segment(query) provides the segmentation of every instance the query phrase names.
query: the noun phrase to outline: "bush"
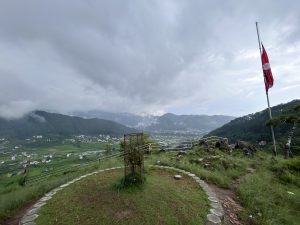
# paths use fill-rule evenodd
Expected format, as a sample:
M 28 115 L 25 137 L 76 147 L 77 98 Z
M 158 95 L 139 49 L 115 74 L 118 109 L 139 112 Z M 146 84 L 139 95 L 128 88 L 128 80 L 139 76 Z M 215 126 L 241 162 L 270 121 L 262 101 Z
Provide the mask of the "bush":
M 18 183 L 20 186 L 24 186 L 26 181 L 26 176 L 22 176 L 18 179 Z

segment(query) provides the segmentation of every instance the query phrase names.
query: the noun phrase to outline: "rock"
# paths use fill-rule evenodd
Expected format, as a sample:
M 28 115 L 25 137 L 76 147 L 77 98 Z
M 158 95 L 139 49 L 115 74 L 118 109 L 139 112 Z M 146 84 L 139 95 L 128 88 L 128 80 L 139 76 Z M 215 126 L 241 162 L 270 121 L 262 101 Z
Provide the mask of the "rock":
M 199 181 L 200 183 L 201 179 L 200 178 L 195 176 L 196 177 L 193 177 L 195 181 Z
M 26 216 L 21 219 L 21 223 L 25 224 L 31 222 L 32 222 L 39 216 L 37 214 L 34 214 Z
M 249 167 L 246 169 L 247 173 L 252 173 L 250 174 L 254 173 L 255 170 L 253 168 Z
M 33 205 L 33 208 L 39 208 L 46 204 L 45 202 L 39 201 L 37 203 Z
M 40 208 L 36 207 L 31 209 L 26 213 L 26 216 L 31 216 L 29 215 L 37 214 L 37 212 L 38 212 Z
M 204 158 L 198 158 L 196 159 L 189 159 L 189 162 L 192 163 L 200 164 L 204 163 Z
M 206 194 L 210 197 L 217 198 L 216 194 L 214 192 L 210 191 L 206 191 Z
M 232 151 L 235 147 L 235 144 L 230 144 L 229 147 Z
M 45 202 L 52 198 L 52 196 L 45 196 L 40 199 L 41 202 Z
M 222 206 L 218 203 L 211 203 L 211 206 L 212 208 L 222 210 Z
M 214 197 L 208 197 L 209 200 L 214 203 L 218 203 L 218 199 Z
M 231 203 L 235 203 L 235 202 L 231 197 L 227 196 L 226 199 L 230 201 Z
M 223 138 L 216 142 L 215 147 L 220 149 L 221 150 L 226 151 L 230 151 L 230 146 L 229 148 L 228 140 L 227 138 Z
M 210 212 L 215 215 L 221 218 L 223 218 L 224 214 L 221 210 L 213 208 L 209 210 L 211 211 Z
M 174 175 L 174 179 L 178 180 L 182 179 L 182 176 L 180 175 Z
M 214 145 L 208 141 L 204 140 L 200 140 L 199 143 L 199 145 L 204 147 L 204 149 L 208 152 L 213 152 L 214 150 Z
M 197 175 L 190 173 L 188 174 L 187 175 L 191 177 L 195 177 Z
M 208 156 L 208 159 L 213 160 L 219 159 L 222 157 L 219 155 L 211 155 L 213 156 Z
M 235 149 L 242 149 L 245 155 L 252 156 L 253 156 L 256 151 L 257 151 L 255 147 L 256 146 L 254 146 L 247 142 L 243 141 L 238 141 L 235 145 Z
M 265 141 L 261 141 L 258 143 L 260 147 L 262 147 L 266 146 L 267 142 Z
M 217 216 L 213 214 L 209 214 L 207 215 L 208 223 L 205 223 L 208 225 L 221 224 L 221 219 Z
M 177 154 L 177 156 L 178 156 L 182 155 L 180 156 L 185 155 L 188 153 L 185 151 L 179 151 Z

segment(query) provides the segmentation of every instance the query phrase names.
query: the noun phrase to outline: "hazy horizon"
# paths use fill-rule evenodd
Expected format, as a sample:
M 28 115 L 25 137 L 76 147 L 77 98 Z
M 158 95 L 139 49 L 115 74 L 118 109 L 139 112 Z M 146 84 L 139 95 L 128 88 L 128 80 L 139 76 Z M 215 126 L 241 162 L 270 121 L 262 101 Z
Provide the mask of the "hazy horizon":
M 164 112 L 161 114 L 149 114 L 145 112 L 139 113 L 134 113 L 122 111 L 115 112 L 111 111 L 99 110 L 91 110 L 81 111 L 65 112 L 65 113 L 53 110 L 34 109 L 34 110 L 29 111 L 21 116 L 25 116 L 35 111 L 45 111 L 49 113 L 55 113 L 67 115 L 72 116 L 77 116 L 85 118 L 85 116 L 81 116 L 80 114 L 84 113 L 88 113 L 95 112 L 95 113 L 99 112 L 117 114 L 129 114 L 139 116 L 162 116 L 166 114 L 174 114 L 180 116 L 223 116 L 234 117 L 236 118 L 259 112 L 267 109 L 267 106 L 257 111 L 248 113 L 249 114 L 240 115 L 234 116 L 236 115 L 218 114 L 191 114 L 185 113 L 187 114 L 181 114 L 170 112 Z M 286 102 L 279 103 L 278 105 L 287 103 L 296 100 L 300 100 L 300 99 L 293 99 L 293 100 Z M 21 117 L 12 118 L 2 117 L 0 114 L 0 118 L 8 119 L 12 119 L 21 118 Z M 273 105 L 276 106 L 278 106 L 277 105 Z

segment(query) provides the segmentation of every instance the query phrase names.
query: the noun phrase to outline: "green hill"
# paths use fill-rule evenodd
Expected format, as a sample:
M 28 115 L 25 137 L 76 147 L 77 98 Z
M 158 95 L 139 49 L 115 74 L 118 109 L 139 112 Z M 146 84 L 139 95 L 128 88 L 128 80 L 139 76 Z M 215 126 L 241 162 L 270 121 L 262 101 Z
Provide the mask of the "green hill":
M 224 125 L 221 127 L 214 130 L 205 136 L 217 135 L 218 136 L 227 137 L 230 142 L 234 142 L 238 140 L 243 140 L 253 142 L 258 142 L 263 140 L 267 141 L 271 141 L 271 135 L 270 128 L 266 124 L 269 118 L 269 114 L 268 109 L 263 110 L 263 111 L 237 118 Z M 272 107 L 272 113 L 273 117 L 279 116 L 284 114 L 293 109 L 296 105 L 300 104 L 300 100 L 294 100 L 285 104 L 282 104 Z M 286 138 L 292 126 L 291 124 L 280 124 L 274 128 L 276 140 L 281 141 L 286 141 Z M 299 128 L 295 130 L 294 138 L 294 145 L 300 146 L 300 133 Z
M 34 135 L 73 135 L 78 134 L 93 135 L 100 134 L 121 135 L 125 133 L 135 132 L 136 130 L 112 121 L 101 119 L 85 119 L 78 117 L 69 116 L 55 113 L 50 113 L 43 111 L 35 111 L 19 119 L 7 120 L 0 117 L 0 137 L 28 137 Z

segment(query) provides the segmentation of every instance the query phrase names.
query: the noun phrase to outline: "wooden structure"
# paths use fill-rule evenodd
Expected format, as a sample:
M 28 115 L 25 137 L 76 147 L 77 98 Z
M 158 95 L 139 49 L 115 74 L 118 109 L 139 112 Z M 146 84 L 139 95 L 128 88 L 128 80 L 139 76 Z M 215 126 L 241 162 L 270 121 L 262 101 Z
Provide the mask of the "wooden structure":
M 144 141 L 143 137 L 143 133 L 133 133 L 131 134 L 125 134 L 124 137 L 124 164 L 125 180 L 128 179 L 138 179 L 139 181 L 143 181 L 144 179 L 144 150 L 142 147 Z

